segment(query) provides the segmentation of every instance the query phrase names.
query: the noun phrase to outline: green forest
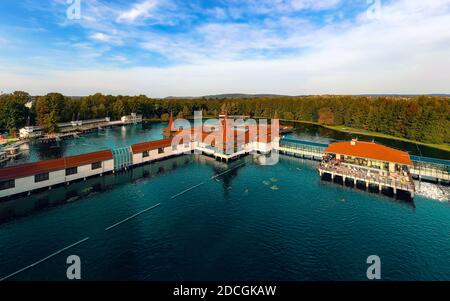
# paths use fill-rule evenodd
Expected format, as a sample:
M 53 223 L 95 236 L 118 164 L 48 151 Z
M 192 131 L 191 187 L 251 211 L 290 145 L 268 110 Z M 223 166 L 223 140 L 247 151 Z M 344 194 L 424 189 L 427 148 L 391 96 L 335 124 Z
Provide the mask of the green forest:
M 44 126 L 48 132 L 57 131 L 56 123 L 80 119 L 102 118 L 108 116 L 115 120 L 132 112 L 142 114 L 145 118 L 166 120 L 172 111 L 177 117 L 190 117 L 194 110 L 203 110 L 203 116 L 214 117 L 223 111 L 233 114 L 272 118 L 276 112 L 282 120 L 316 122 L 325 125 L 340 125 L 394 136 L 427 143 L 439 144 L 450 143 L 450 97 L 446 96 L 301 96 L 297 97 L 277 96 L 220 98 L 220 97 L 151 99 L 144 95 L 138 96 L 116 96 L 99 94 L 83 97 L 68 97 L 58 93 L 50 93 L 44 96 L 31 97 L 28 93 L 20 91 L 0 96 L 0 128 L 11 132 L 23 127 L 27 122 Z M 32 102 L 31 110 L 24 105 Z

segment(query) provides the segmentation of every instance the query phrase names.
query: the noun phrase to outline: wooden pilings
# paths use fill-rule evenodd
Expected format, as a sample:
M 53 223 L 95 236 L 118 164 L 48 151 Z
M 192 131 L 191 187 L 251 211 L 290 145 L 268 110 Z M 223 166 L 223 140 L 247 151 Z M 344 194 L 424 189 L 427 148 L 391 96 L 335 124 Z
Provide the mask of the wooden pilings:
M 328 178 L 334 183 L 338 183 L 345 186 L 355 187 L 365 191 L 372 192 L 382 193 L 386 195 L 391 195 L 396 198 L 400 193 L 405 193 L 409 194 L 412 200 L 415 196 L 415 190 L 404 190 L 399 188 L 394 185 L 391 185 L 374 181 L 368 181 L 364 179 L 359 179 L 349 176 L 323 170 L 319 169 L 319 173 L 322 180 Z M 337 179 L 341 178 L 342 182 Z

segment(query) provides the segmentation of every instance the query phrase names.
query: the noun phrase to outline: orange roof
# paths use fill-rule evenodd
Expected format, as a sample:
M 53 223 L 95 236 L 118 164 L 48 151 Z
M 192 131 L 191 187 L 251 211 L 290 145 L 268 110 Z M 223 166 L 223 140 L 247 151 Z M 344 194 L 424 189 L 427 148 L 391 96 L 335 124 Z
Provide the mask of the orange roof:
M 163 135 L 165 136 L 169 136 L 173 135 L 171 133 L 175 131 L 174 128 L 174 124 L 173 113 L 171 113 L 169 118 L 168 127 L 167 127 L 163 129 Z
M 164 137 L 176 137 L 180 135 L 188 135 L 194 139 L 201 139 L 201 141 L 208 143 L 212 146 L 216 146 L 219 148 L 225 149 L 229 147 L 236 146 L 256 141 L 261 142 L 270 143 L 273 139 L 271 131 L 272 131 L 272 125 L 245 125 L 245 133 L 231 127 L 227 127 L 227 114 L 222 114 L 219 125 L 212 126 L 211 130 L 206 131 L 207 127 L 202 126 L 189 128 L 189 129 L 178 130 L 167 133 L 168 128 L 165 129 Z M 167 139 L 142 143 L 133 145 L 131 147 L 134 154 L 156 149 L 170 146 L 173 138 L 167 138 Z M 254 134 L 250 137 L 250 131 Z M 278 128 L 277 123 L 274 128 Z
M 51 172 L 68 168 L 81 166 L 91 164 L 96 162 L 105 161 L 113 159 L 113 155 L 111 150 L 107 150 L 75 156 L 74 156 L 48 160 L 8 167 L 0 169 L 0 181 L 8 180 L 36 175 L 42 173 Z
M 408 153 L 371 142 L 355 141 L 354 145 L 352 145 L 352 142 L 341 142 L 330 144 L 324 152 L 329 153 L 339 154 L 362 158 L 366 158 L 386 162 L 390 162 L 403 164 L 408 165 L 412 165 L 412 162 Z
M 141 143 L 132 145 L 131 147 L 133 154 L 142 153 L 145 151 L 148 151 L 171 146 L 172 142 L 172 141 L 171 137 L 170 139 L 166 139 Z

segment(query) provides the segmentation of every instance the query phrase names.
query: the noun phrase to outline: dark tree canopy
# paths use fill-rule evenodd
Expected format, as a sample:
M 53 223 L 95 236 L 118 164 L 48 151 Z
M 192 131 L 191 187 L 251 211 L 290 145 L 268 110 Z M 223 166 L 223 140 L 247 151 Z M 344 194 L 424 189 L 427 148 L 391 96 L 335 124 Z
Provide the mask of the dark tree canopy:
M 24 103 L 31 97 L 23 91 L 0 97 L 0 126 L 11 129 L 24 125 L 28 116 L 34 116 L 37 123 L 46 127 L 48 131 L 56 131 L 56 122 L 67 122 L 74 118 L 87 119 L 109 117 L 117 119 L 124 115 L 134 112 L 141 114 L 146 118 L 166 118 L 171 113 L 179 117 L 189 117 L 194 110 L 202 110 L 205 117 L 215 117 L 224 110 L 231 114 L 270 118 L 277 112 L 282 119 L 302 121 L 317 122 L 327 125 L 340 125 L 377 132 L 428 143 L 450 143 L 450 97 L 444 96 L 314 96 L 288 97 L 284 96 L 219 98 L 180 98 L 152 99 L 145 96 L 116 96 L 97 94 L 84 97 L 66 97 L 58 93 L 51 93 L 45 96 L 37 97 L 31 113 L 24 107 Z

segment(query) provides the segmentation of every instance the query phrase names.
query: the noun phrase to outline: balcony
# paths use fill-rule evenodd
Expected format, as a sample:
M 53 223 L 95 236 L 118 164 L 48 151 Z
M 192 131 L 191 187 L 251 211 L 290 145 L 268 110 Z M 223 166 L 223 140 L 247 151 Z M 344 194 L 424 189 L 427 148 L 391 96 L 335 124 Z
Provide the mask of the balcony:
M 411 175 L 407 172 L 390 172 L 384 175 L 380 172 L 374 170 L 370 170 L 362 167 L 351 166 L 343 164 L 341 162 L 334 160 L 330 160 L 321 162 L 318 168 L 321 173 L 327 173 L 357 180 L 364 181 L 364 182 L 407 191 L 414 192 L 415 188 Z

